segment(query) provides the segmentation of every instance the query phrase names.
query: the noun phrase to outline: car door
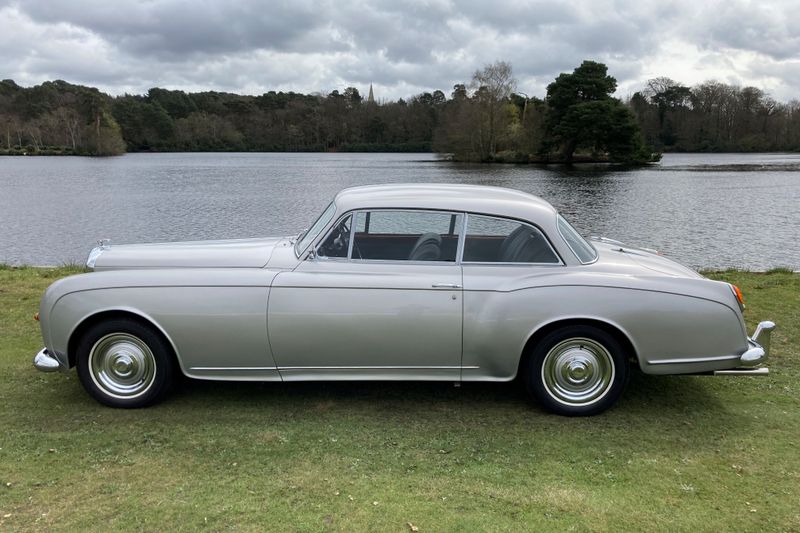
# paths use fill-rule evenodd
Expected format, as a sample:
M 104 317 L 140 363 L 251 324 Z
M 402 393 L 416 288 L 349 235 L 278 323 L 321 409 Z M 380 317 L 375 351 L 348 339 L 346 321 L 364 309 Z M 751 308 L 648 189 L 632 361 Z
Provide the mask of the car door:
M 458 213 L 406 210 L 374 210 L 351 213 L 336 223 L 316 248 L 316 253 L 292 271 L 279 273 L 272 286 L 268 308 L 268 330 L 271 347 L 281 374 L 285 380 L 321 379 L 397 379 L 434 380 L 459 379 L 462 347 L 462 274 L 457 259 L 464 216 Z

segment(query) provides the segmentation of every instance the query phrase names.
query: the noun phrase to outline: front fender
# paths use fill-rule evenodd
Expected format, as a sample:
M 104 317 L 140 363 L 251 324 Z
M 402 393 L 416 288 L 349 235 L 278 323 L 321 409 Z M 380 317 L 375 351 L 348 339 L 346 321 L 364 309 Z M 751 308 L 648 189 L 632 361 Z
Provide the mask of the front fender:
M 103 313 L 118 312 L 132 314 L 145 320 L 158 329 L 171 344 L 183 372 L 190 377 L 218 379 L 279 379 L 267 340 L 266 311 L 270 285 L 277 272 L 260 269 L 219 270 L 215 269 L 175 269 L 163 271 L 148 270 L 93 273 L 65 278 L 54 283 L 46 292 L 40 307 L 41 325 L 47 348 L 63 363 L 68 364 L 70 340 L 84 321 Z

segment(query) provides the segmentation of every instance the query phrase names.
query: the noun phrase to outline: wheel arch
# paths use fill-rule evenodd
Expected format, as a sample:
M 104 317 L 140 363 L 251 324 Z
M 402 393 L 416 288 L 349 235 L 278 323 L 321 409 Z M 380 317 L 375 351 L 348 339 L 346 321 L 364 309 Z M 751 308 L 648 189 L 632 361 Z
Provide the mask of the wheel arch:
M 593 326 L 598 328 L 613 336 L 625 349 L 628 353 L 630 360 L 639 364 L 639 355 L 634 343 L 624 329 L 618 325 L 606 320 L 590 317 L 571 317 L 569 318 L 560 318 L 542 325 L 531 333 L 526 341 L 521 354 L 517 371 L 517 375 L 519 375 L 532 351 L 534 346 L 550 333 L 563 327 L 572 326 Z
M 171 338 L 158 323 L 149 316 L 141 312 L 128 309 L 108 309 L 95 312 L 81 319 L 71 331 L 68 339 L 67 348 L 67 352 L 69 367 L 75 366 L 76 362 L 76 350 L 81 338 L 85 335 L 88 330 L 94 326 L 105 321 L 116 319 L 129 319 L 151 328 L 167 342 L 171 349 L 171 355 L 182 371 L 181 363 L 177 348 Z

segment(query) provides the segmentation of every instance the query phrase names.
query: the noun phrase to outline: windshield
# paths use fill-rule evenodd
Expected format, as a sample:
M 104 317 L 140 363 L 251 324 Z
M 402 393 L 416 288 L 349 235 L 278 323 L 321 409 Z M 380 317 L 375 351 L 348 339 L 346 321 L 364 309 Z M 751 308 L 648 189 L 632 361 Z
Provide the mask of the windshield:
M 323 212 L 309 230 L 302 234 L 295 246 L 295 252 L 298 257 L 317 236 L 333 217 L 335 212 L 335 206 L 332 202 Z
M 583 238 L 567 220 L 559 214 L 557 223 L 559 232 L 570 248 L 582 263 L 591 263 L 597 259 L 597 253 L 593 246 Z

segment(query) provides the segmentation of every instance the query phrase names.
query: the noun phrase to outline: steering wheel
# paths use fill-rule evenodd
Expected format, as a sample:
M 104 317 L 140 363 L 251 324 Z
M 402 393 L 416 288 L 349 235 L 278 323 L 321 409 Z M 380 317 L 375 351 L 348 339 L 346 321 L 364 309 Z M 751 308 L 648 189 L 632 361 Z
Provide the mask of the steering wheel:
M 342 257 L 347 255 L 347 247 L 349 243 L 350 233 L 349 229 L 344 222 L 338 230 L 338 234 L 333 243 L 333 250 L 337 257 Z
M 349 243 L 350 229 L 346 221 L 332 230 L 331 234 L 320 248 L 322 255 L 328 257 L 347 257 L 347 247 Z

